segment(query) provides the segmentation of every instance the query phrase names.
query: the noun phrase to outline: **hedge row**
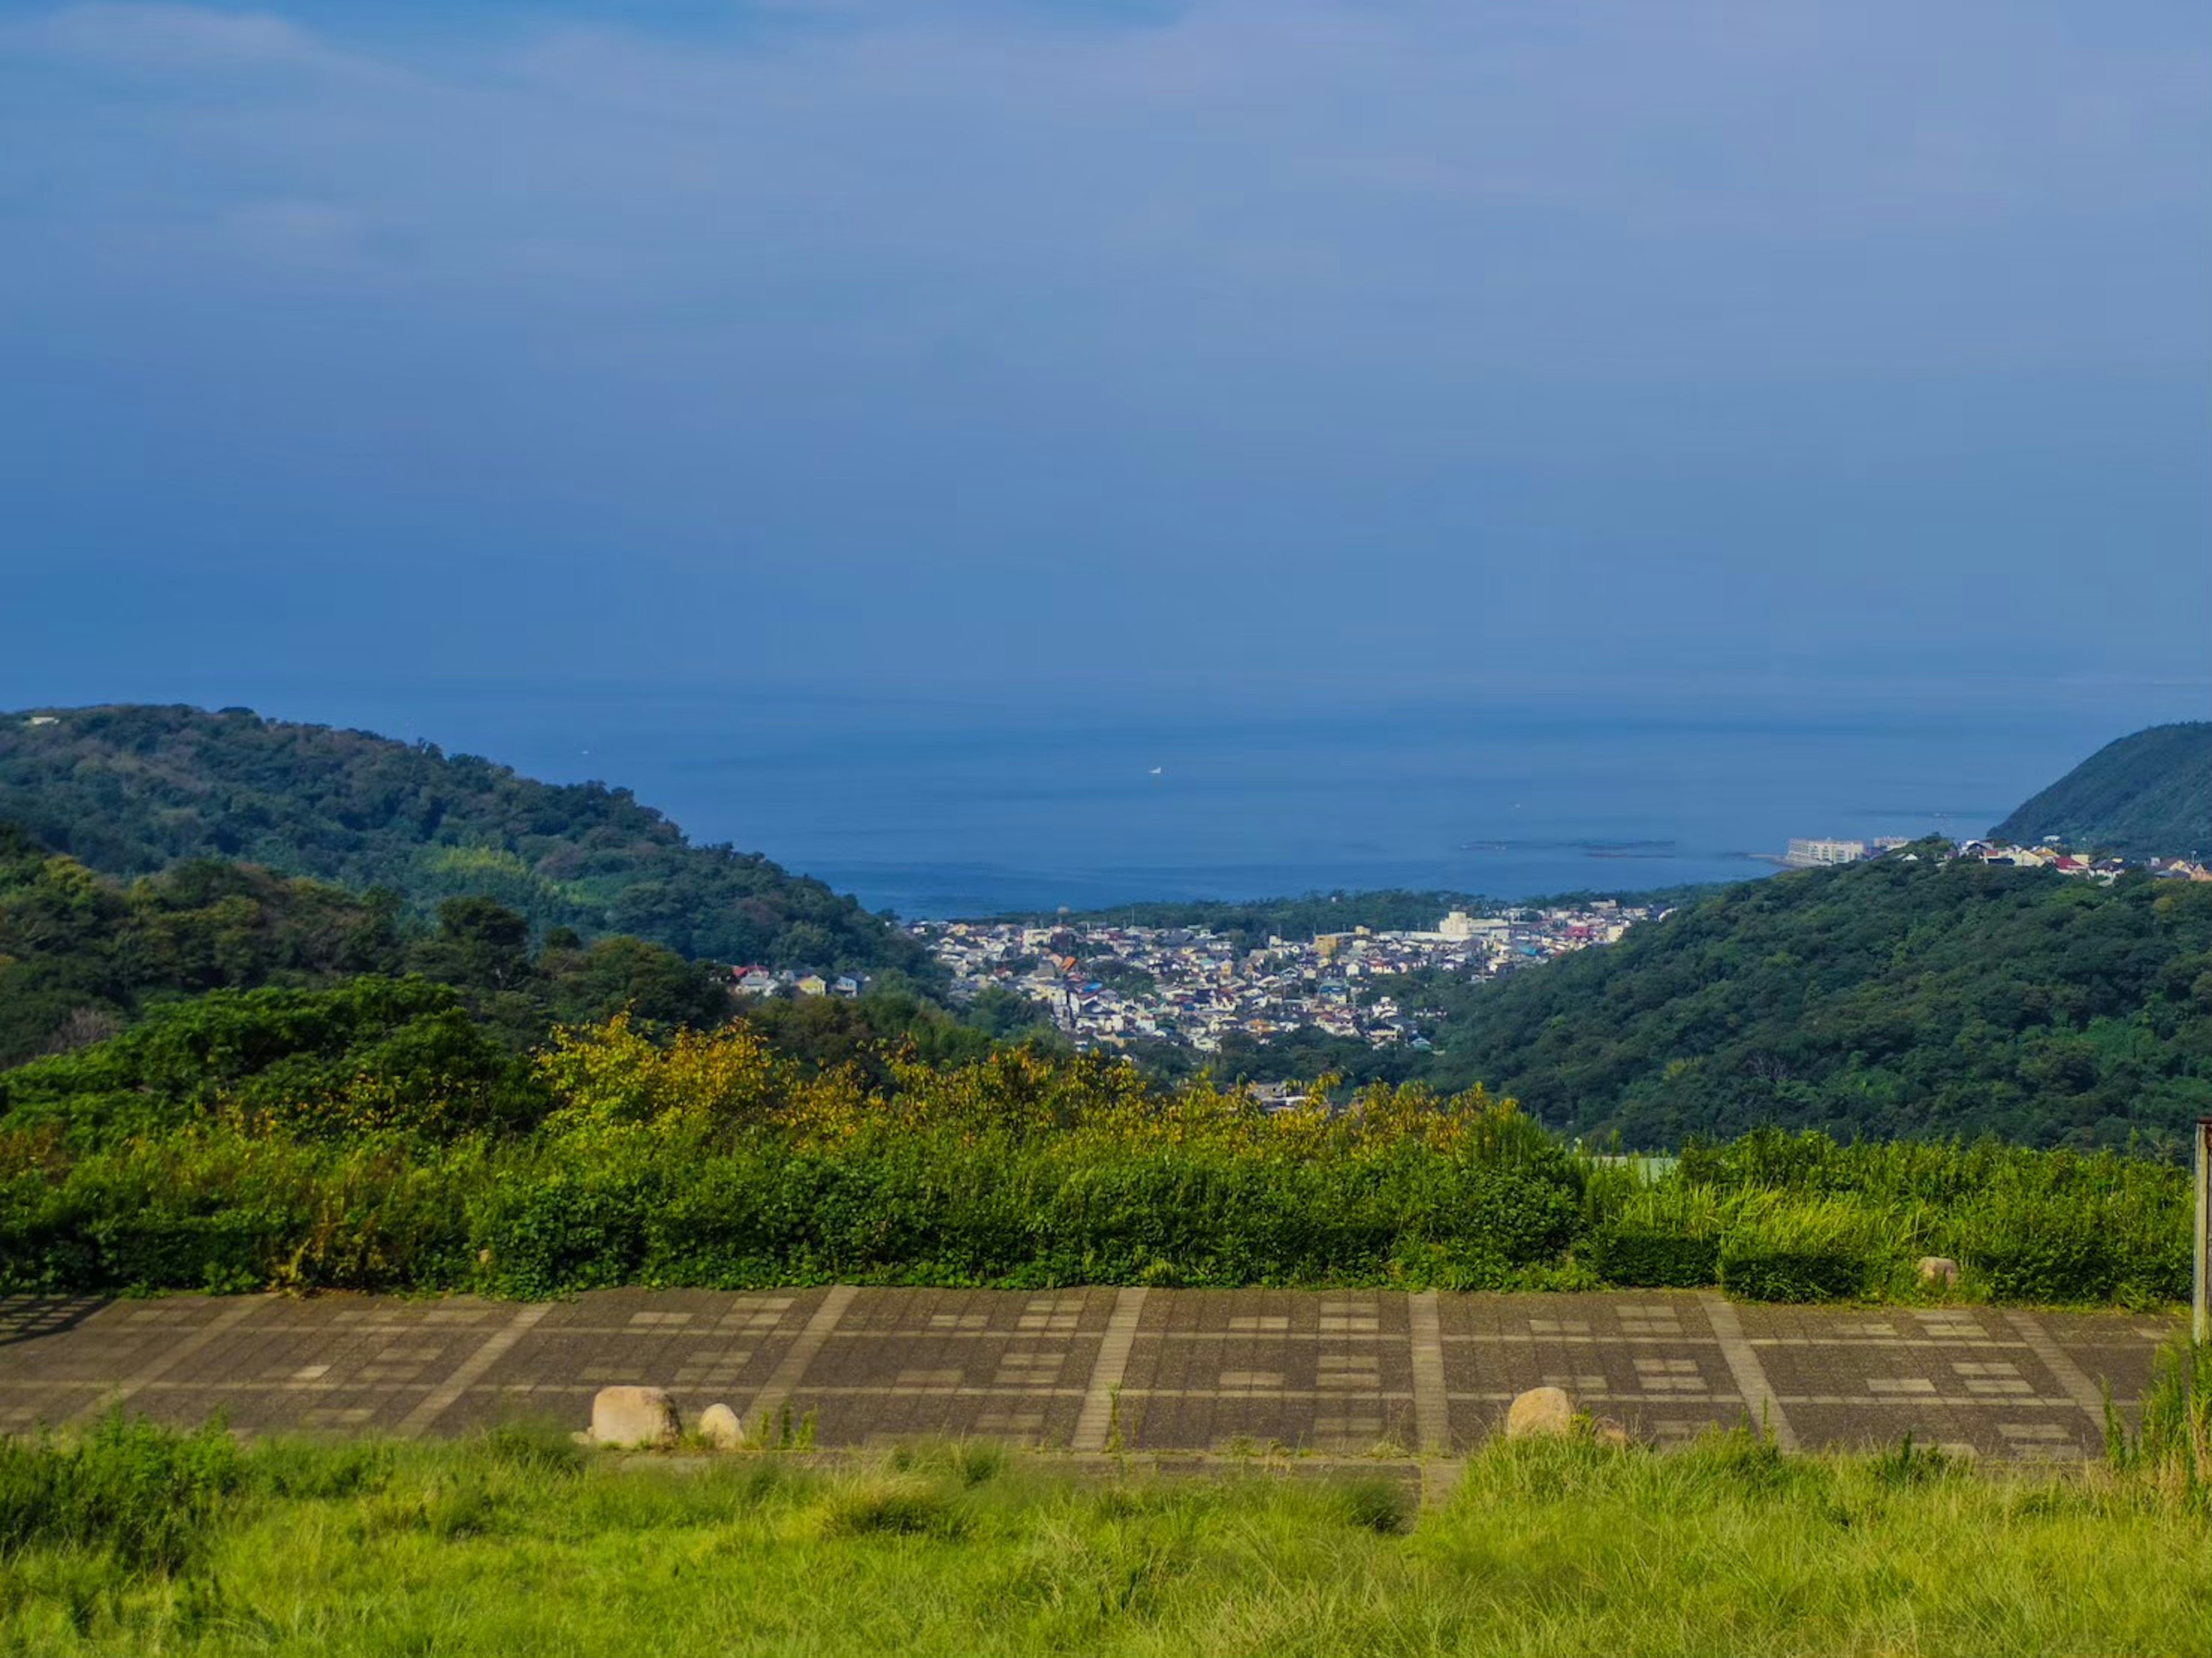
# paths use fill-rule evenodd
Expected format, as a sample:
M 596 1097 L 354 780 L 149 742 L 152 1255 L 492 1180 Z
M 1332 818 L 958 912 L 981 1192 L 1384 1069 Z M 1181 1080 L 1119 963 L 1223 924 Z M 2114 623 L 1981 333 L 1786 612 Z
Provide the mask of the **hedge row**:
M 379 1071 L 329 1062 L 305 1111 L 283 1084 L 284 1044 L 247 1066 L 234 1028 L 202 1009 L 188 1044 L 125 1046 L 9 1074 L 0 1124 L 0 1291 L 67 1292 L 270 1287 L 479 1291 L 531 1297 L 621 1284 L 749 1287 L 830 1280 L 1022 1286 L 1058 1284 L 1719 1286 L 1748 1298 L 1810 1300 L 1917 1293 L 1913 1261 L 1932 1253 L 1962 1261 L 1970 1293 L 2041 1302 L 2157 1303 L 2186 1293 L 2190 1224 L 2181 1169 L 2111 1152 L 2083 1157 L 1987 1145 L 1862 1146 L 1768 1133 L 1687 1151 L 1673 1175 L 1647 1184 L 1636 1166 L 1584 1157 L 1480 1090 L 1445 1101 L 1417 1088 L 1368 1090 L 1348 1110 L 1270 1113 L 1201 1083 L 1166 1092 L 1125 1066 L 1003 1049 L 973 1065 L 892 1064 L 889 1087 L 790 1065 L 740 1029 L 653 1041 L 622 1021 L 560 1035 L 495 1110 L 447 1108 L 483 1087 L 453 1030 L 412 1046 L 378 1037 Z
M 1953 1253 L 1966 1264 L 1970 1291 L 2010 1301 L 2151 1304 L 2187 1293 L 2187 1218 L 2177 1197 L 2133 1229 L 2163 1242 L 2126 1251 L 2107 1193 L 2049 1202 L 2000 1231 L 1971 1206 L 1910 1229 L 1875 1205 L 1860 1211 L 1857 1236 L 1790 1240 L 1787 1206 L 1670 1233 L 1620 1213 L 1634 1205 L 1564 1155 L 1546 1163 L 1489 1163 L 1412 1147 L 1387 1156 L 1306 1160 L 1153 1145 L 1106 1157 L 1086 1147 L 1018 1145 L 942 1135 L 884 1138 L 842 1149 L 745 1145 L 712 1157 L 623 1158 L 603 1163 L 472 1145 L 428 1163 L 209 1137 L 81 1159 L 57 1180 L 25 1169 L 0 1185 L 0 1289 L 54 1292 L 274 1287 L 481 1291 L 528 1298 L 624 1284 L 741 1288 L 833 1280 L 1015 1286 L 1088 1283 L 1205 1285 L 1378 1284 L 1478 1289 L 1538 1283 L 1721 1288 L 1744 1298 L 1808 1302 L 1909 1292 L 1920 1253 Z

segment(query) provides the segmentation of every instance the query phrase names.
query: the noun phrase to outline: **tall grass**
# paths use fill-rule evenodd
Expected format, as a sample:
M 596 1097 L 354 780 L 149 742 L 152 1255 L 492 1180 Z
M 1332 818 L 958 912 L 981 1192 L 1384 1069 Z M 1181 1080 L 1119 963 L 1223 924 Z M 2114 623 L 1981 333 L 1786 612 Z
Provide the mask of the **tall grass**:
M 2212 1349 L 2178 1338 L 2161 1351 L 2155 1363 L 2152 1383 L 2144 1399 L 2140 1431 L 2130 1435 L 2108 1400 L 2106 1406 L 2107 1461 L 2134 1480 L 2154 1488 L 2181 1507 L 2212 1515 Z
M 1584 1442 L 1492 1446 L 1468 1460 L 1449 1505 L 1421 1513 L 1409 1483 L 1300 1473 L 1293 1464 L 1196 1480 L 1127 1472 L 1086 1480 L 993 1448 L 927 1444 L 820 1467 L 775 1455 L 727 1455 L 702 1466 L 551 1454 L 552 1441 L 513 1430 L 455 1445 L 234 1447 L 204 1502 L 188 1506 L 189 1548 L 145 1553 L 109 1534 L 122 1515 L 90 1506 L 0 1544 L 0 1652 L 125 1654 L 272 1651 L 335 1658 L 400 1653 L 781 1654 L 1500 1654 L 2103 1655 L 2199 1653 L 2212 1582 L 2212 1533 L 2203 1511 L 2150 1462 L 2083 1474 L 1998 1478 L 1910 1448 L 1876 1457 L 1796 1457 L 1748 1434 L 1717 1435 L 1680 1455 L 1608 1450 Z M 191 1465 L 218 1441 L 118 1425 L 100 1430 L 130 1461 Z M 47 1441 L 14 1454 L 65 1485 L 82 1448 Z

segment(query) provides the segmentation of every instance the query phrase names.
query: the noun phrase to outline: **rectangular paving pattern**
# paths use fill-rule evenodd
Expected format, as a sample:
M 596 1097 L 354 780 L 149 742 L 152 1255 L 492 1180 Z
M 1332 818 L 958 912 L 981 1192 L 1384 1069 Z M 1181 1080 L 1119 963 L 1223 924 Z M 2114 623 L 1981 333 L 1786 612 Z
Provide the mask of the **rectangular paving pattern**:
M 1400 1457 L 1466 1449 L 1496 1432 L 1515 1394 L 1543 1384 L 1565 1386 L 1580 1406 L 1662 1447 L 1750 1419 L 1806 1448 L 1893 1445 L 1904 1436 L 1993 1459 L 2069 1461 L 2100 1454 L 2103 1389 L 2131 1412 L 2179 1320 L 2135 1313 L 2050 1313 L 1989 1308 L 1810 1308 L 1724 1303 L 1709 1291 L 1517 1296 L 1344 1291 L 1120 1290 L 1092 1287 L 1037 1292 L 824 1288 L 757 1292 L 623 1290 L 545 1304 L 346 1297 L 0 1301 L 0 1433 L 82 1421 L 117 1400 L 161 1420 L 191 1424 L 219 1413 L 239 1430 L 453 1435 L 517 1414 L 584 1426 L 597 1388 L 622 1382 L 668 1387 L 687 1420 L 719 1401 L 747 1418 L 810 1422 L 817 1444 L 849 1447 L 928 1436 L 988 1436 L 1045 1449 L 1163 1455 L 1282 1450 L 1331 1457 Z

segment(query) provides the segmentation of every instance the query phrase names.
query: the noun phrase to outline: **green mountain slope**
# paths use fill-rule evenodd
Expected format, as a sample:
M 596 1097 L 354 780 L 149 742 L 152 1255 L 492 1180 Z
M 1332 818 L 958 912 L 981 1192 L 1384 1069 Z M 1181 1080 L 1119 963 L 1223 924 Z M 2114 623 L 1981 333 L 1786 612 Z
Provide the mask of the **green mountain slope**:
M 100 872 L 135 876 L 198 858 L 238 859 L 359 889 L 388 887 L 420 910 L 451 896 L 483 894 L 520 910 L 538 926 L 633 935 L 699 957 L 839 970 L 928 972 L 926 956 L 909 939 L 818 882 L 794 876 L 765 858 L 720 846 L 693 846 L 663 815 L 602 784 L 548 786 L 489 761 L 350 731 L 264 720 L 244 709 L 212 713 L 181 707 L 118 706 L 0 716 L 0 817 Z
M 2024 804 L 1991 831 L 1996 837 L 2022 843 L 2057 835 L 2072 846 L 2107 849 L 2133 857 L 2212 855 L 2212 722 L 2195 721 L 2151 727 L 2112 743 Z
M 516 1050 L 540 1039 L 555 1023 L 591 1023 L 625 1008 L 655 1023 L 720 1024 L 732 1011 L 727 981 L 708 966 L 631 938 L 605 936 L 586 946 L 572 934 L 553 933 L 533 956 L 524 918 L 479 896 L 448 900 L 435 925 L 403 914 L 395 894 L 358 895 L 304 878 L 283 878 L 258 866 L 208 859 L 189 861 L 127 884 L 40 847 L 13 825 L 0 823 L 0 1068 L 94 1042 L 160 1011 L 199 998 L 245 992 L 321 993 L 401 975 L 421 975 L 457 992 L 465 1008 Z
M 1652 1146 L 1765 1123 L 1884 1137 L 1994 1133 L 2033 1145 L 2124 1144 L 2135 1131 L 2172 1140 L 2212 1103 L 2212 885 L 2130 876 L 2109 889 L 2049 873 L 1929 859 L 1784 874 L 1733 888 L 1628 933 L 1616 946 L 1587 950 L 1492 984 L 1450 989 L 1431 1076 L 1449 1085 L 1480 1078 L 1559 1127 Z

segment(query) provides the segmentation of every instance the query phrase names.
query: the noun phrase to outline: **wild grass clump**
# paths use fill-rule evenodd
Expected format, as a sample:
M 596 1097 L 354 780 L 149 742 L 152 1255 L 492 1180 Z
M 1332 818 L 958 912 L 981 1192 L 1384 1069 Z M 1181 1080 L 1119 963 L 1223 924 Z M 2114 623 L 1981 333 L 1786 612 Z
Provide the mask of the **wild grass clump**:
M 41 1546 L 62 1545 L 103 1552 L 130 1571 L 175 1572 L 198 1558 L 216 1515 L 245 1482 L 245 1459 L 220 1423 L 188 1434 L 175 1433 L 118 1411 L 106 1415 L 82 1439 L 59 1440 L 47 1436 L 29 1442 L 0 1438 L 0 1557 Z
M 463 1443 L 489 1465 L 556 1478 L 572 1477 L 582 1473 L 589 1453 L 564 1426 L 549 1419 L 520 1417 L 502 1419 Z
M 2179 1337 L 2162 1349 L 2154 1362 L 2153 1381 L 2143 1401 L 2140 1431 L 2131 1436 L 2108 1400 L 2106 1406 L 2107 1461 L 2113 1468 L 2138 1485 L 2147 1486 L 2179 1507 L 2200 1514 L 2212 1514 L 2212 1348 Z
M 834 1538 L 874 1534 L 955 1538 L 964 1533 L 969 1522 L 952 1494 L 939 1484 L 910 1473 L 887 1473 L 864 1476 L 836 1483 L 821 1497 L 813 1511 L 816 1526 L 822 1536 Z
M 1384 1535 L 1397 1535 L 1411 1529 L 1415 1510 L 1414 1496 L 1402 1482 L 1385 1478 L 1370 1478 L 1341 1482 L 1333 1489 L 1332 1495 L 1346 1525 Z
M 887 1464 L 894 1473 L 944 1476 L 963 1488 L 975 1488 L 997 1479 L 1007 1471 L 1012 1455 L 1002 1442 L 990 1440 L 922 1440 L 901 1444 L 888 1453 Z

